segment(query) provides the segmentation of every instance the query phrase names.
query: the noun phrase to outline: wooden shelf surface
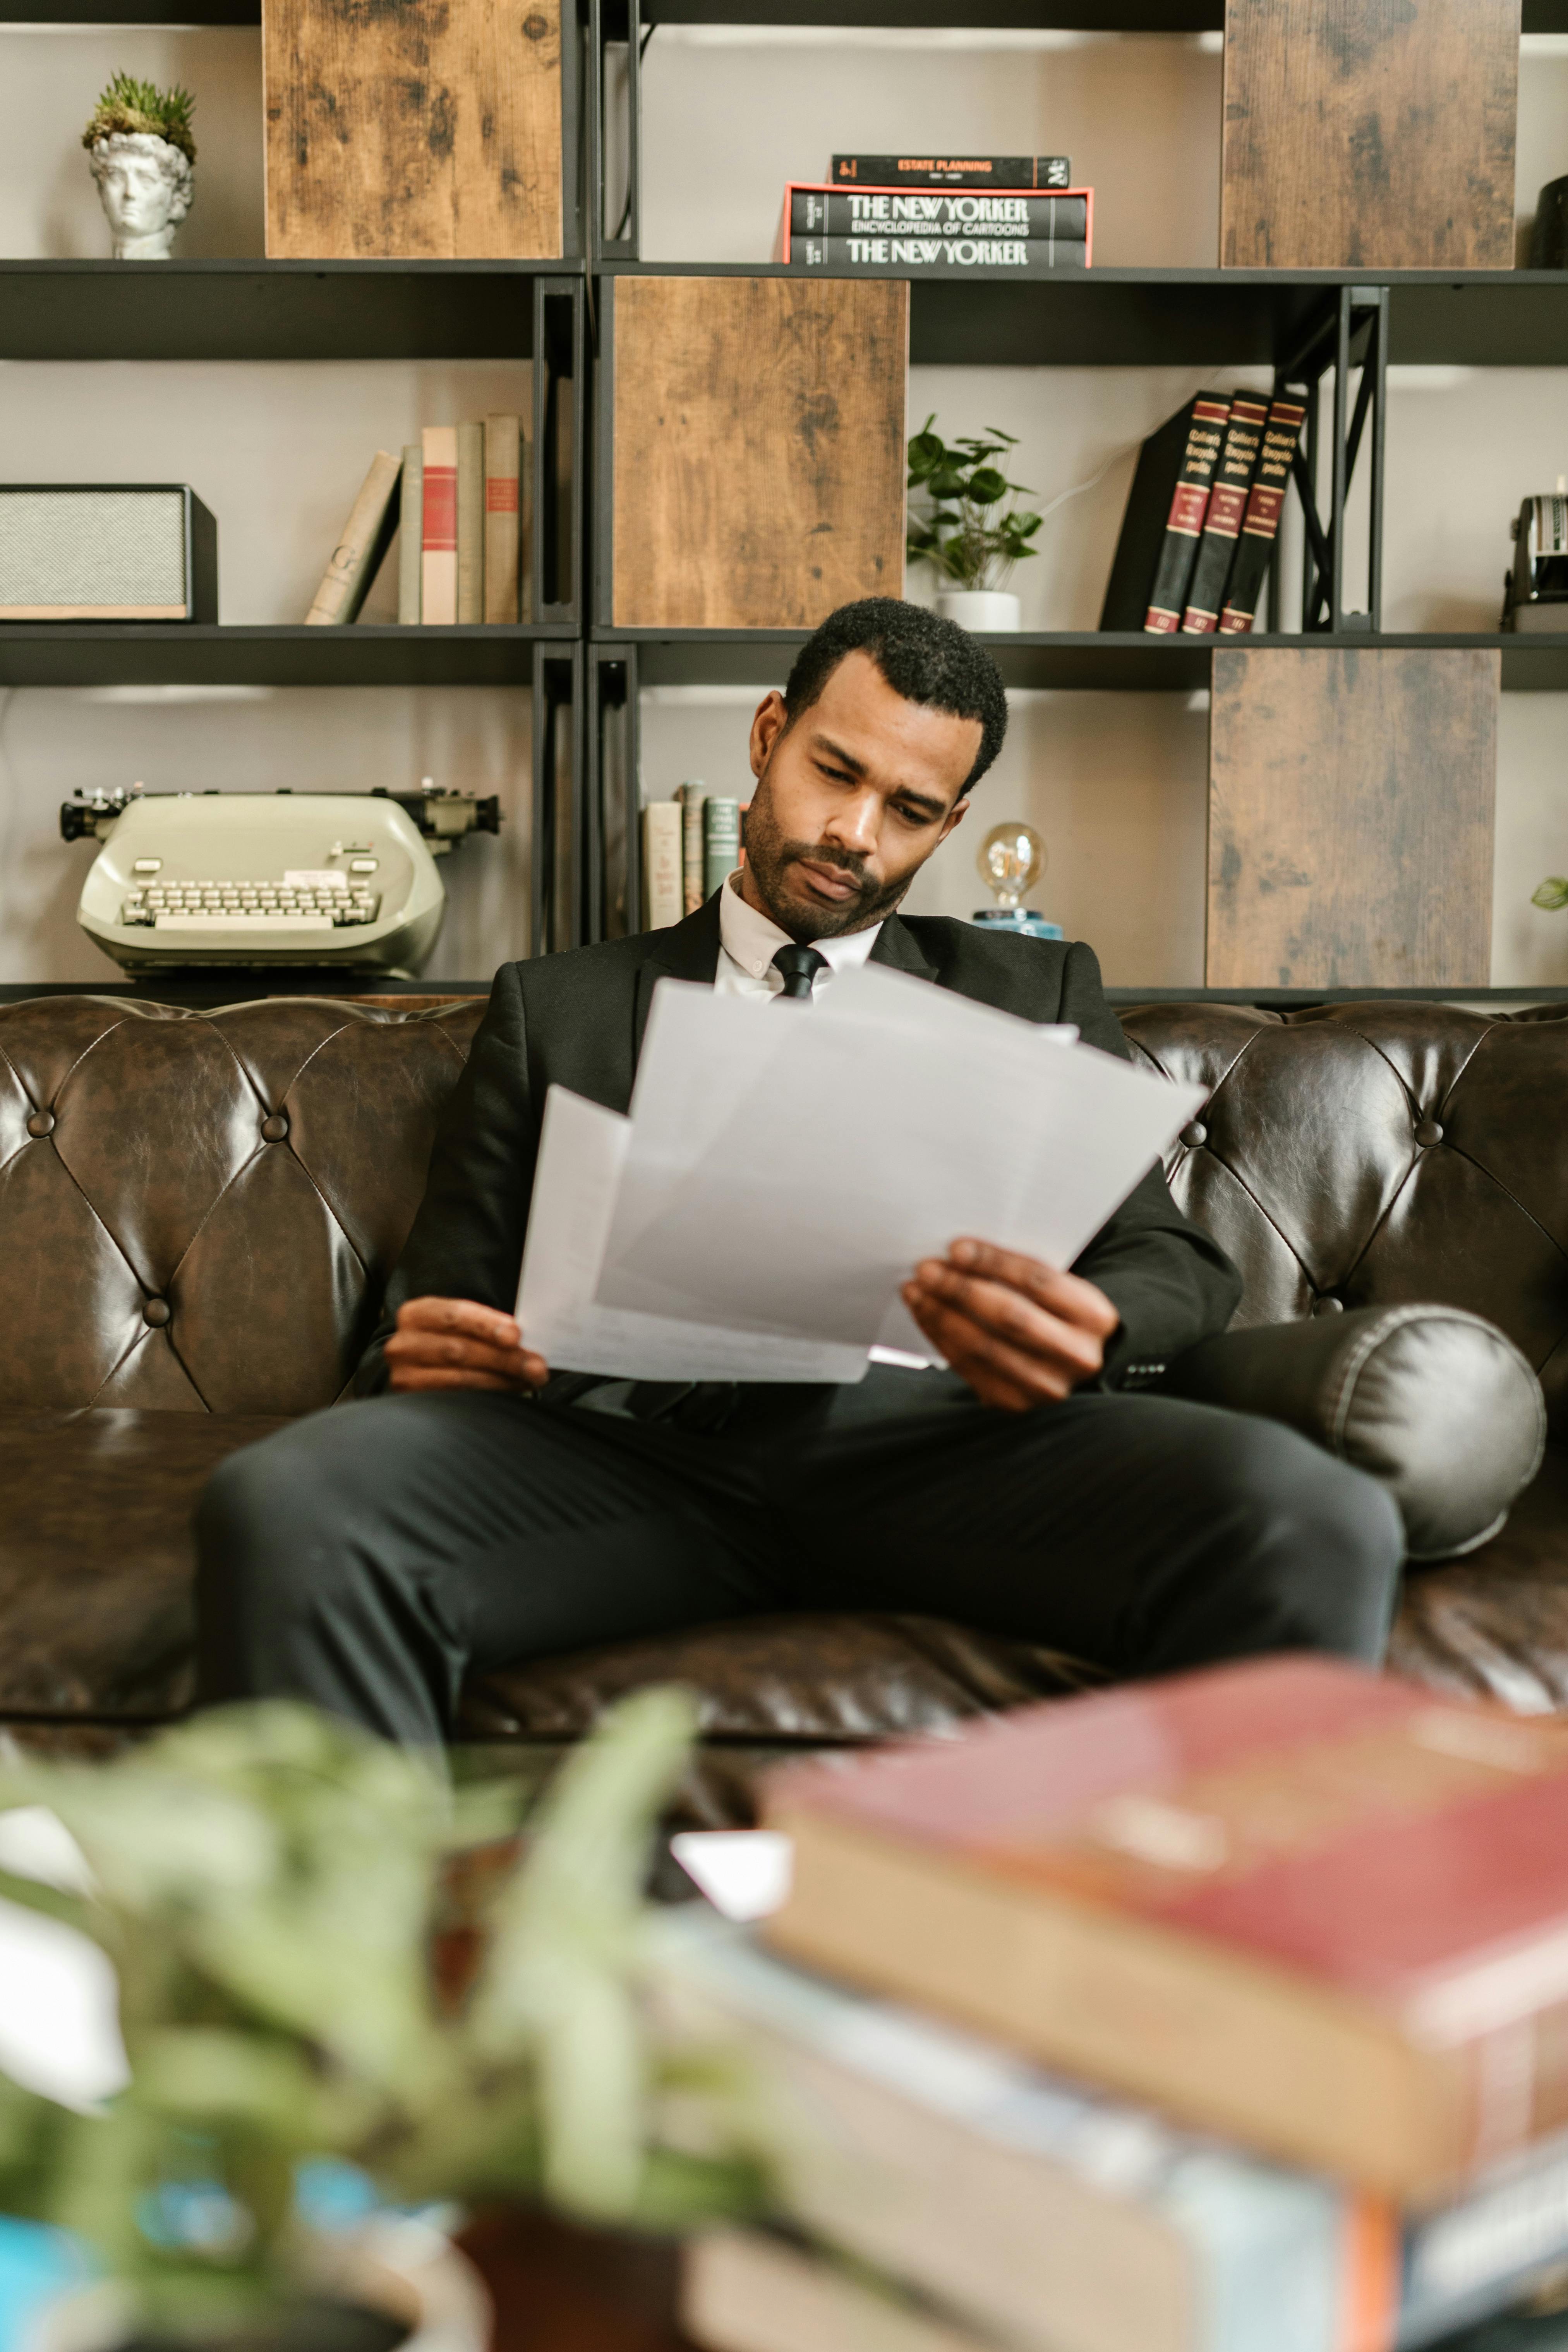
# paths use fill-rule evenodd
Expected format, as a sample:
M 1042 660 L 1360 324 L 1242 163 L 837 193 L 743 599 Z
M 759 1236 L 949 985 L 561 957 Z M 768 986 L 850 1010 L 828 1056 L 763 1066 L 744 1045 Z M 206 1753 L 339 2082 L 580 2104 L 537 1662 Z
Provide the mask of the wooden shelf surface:
M 359 686 L 529 686 L 531 677 L 531 648 L 536 642 L 573 642 L 577 633 L 572 624 L 420 627 L 357 624 L 338 627 L 291 625 L 262 626 L 116 623 L 87 624 L 0 624 L 0 686 L 169 685 Z
M 1207 689 L 1215 639 L 1108 632 L 979 634 L 1012 689 L 1183 691 Z M 781 682 L 807 632 L 784 630 L 716 630 L 599 629 L 594 635 L 602 647 L 620 644 L 637 648 L 638 686 L 754 685 L 760 689 Z M 1568 691 L 1568 634 L 1559 636 L 1521 636 L 1491 633 L 1258 635 L 1222 641 L 1231 646 L 1297 649 L 1499 649 L 1503 688 L 1509 690 Z
M 226 360 L 522 358 L 532 357 L 534 279 L 579 276 L 584 266 L 576 261 L 291 261 L 244 258 L 155 262 L 0 260 L 0 360 Z

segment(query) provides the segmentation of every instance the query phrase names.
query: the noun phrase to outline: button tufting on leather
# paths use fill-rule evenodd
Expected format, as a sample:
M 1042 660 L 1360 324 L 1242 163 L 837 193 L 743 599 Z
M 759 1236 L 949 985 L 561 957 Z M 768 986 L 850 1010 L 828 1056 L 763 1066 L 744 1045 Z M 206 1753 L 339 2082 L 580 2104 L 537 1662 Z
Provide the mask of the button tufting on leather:
M 1313 1309 L 1313 1315 L 1319 1317 L 1337 1314 L 1344 1312 L 1344 1301 L 1332 1294 L 1324 1294 L 1316 1300 Z
M 1439 1144 L 1443 1140 L 1444 1130 L 1440 1123 L 1433 1119 L 1424 1118 L 1415 1128 L 1415 1139 L 1417 1145 L 1423 1148 L 1429 1148 Z
M 144 1301 L 143 1315 L 145 1323 L 154 1328 L 162 1328 L 169 1324 L 172 1318 L 172 1309 L 168 1301 L 161 1297 L 153 1297 Z
M 289 1131 L 289 1122 L 287 1115 L 281 1112 L 271 1112 L 261 1121 L 260 1135 L 267 1142 L 278 1142 L 286 1139 Z
M 1181 1130 L 1180 1140 L 1187 1149 L 1195 1150 L 1203 1146 L 1207 1141 L 1207 1128 L 1202 1121 L 1194 1120 L 1190 1122 Z
M 26 1122 L 27 1134 L 36 1139 L 40 1139 L 49 1136 L 56 1125 L 55 1115 L 48 1108 L 41 1108 L 31 1113 Z

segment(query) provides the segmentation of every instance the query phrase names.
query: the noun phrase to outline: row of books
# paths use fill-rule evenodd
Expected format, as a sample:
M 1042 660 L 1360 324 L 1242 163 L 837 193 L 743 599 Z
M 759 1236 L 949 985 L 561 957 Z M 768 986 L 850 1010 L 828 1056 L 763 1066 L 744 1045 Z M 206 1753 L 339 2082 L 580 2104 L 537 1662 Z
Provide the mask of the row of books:
M 1068 158 L 993 157 L 960 161 L 835 155 L 830 183 L 787 184 L 775 257 L 793 268 L 877 276 L 960 277 L 1001 268 L 1029 278 L 1089 267 L 1092 256 L 1093 191 L 1071 188 Z
M 1296 459 L 1305 407 L 1289 397 L 1205 392 L 1190 401 L 1142 445 L 1099 624 L 1102 629 L 1163 634 L 1250 634 L 1275 550 L 1283 503 Z
M 761 1942 L 695 1912 L 668 1929 L 659 1992 L 677 2033 L 736 2046 L 783 2125 L 776 2227 L 699 2240 L 689 2254 L 684 2326 L 710 2352 L 1365 2352 L 1521 2347 L 1534 2323 L 1492 2315 L 1568 2294 L 1568 1723 L 1510 1716 L 1325 1660 L 1276 1659 L 1058 1702 L 924 1747 L 784 1773 L 765 1815 L 792 1842 L 794 1883 Z
M 403 625 L 514 624 L 526 615 L 526 442 L 519 416 L 499 413 L 474 423 L 424 428 L 420 441 L 395 454 L 378 449 L 339 539 L 306 618 L 308 625 L 344 625 L 355 620 L 397 533 L 399 551 L 398 622 Z
M 737 800 L 709 794 L 704 783 L 693 781 L 681 784 L 670 801 L 648 803 L 642 811 L 643 921 L 646 929 L 668 928 L 697 909 L 742 862 L 742 832 L 744 805 Z

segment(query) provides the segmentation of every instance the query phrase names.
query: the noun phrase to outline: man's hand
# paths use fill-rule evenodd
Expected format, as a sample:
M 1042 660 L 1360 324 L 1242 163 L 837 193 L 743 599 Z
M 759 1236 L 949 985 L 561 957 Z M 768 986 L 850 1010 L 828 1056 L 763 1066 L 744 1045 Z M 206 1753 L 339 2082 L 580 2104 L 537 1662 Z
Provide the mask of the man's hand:
M 922 1260 L 901 1293 L 914 1320 L 947 1362 L 987 1405 L 1018 1413 L 1063 1398 L 1101 1369 L 1105 1343 L 1119 1326 L 1119 1312 L 1093 1284 L 1020 1254 L 964 1238 L 952 1243 L 946 1260 Z
M 427 1296 L 409 1301 L 399 1309 L 395 1331 L 385 1343 L 384 1354 L 390 1369 L 390 1387 L 395 1391 L 459 1389 L 519 1392 L 541 1388 L 550 1376 L 544 1359 L 522 1347 L 521 1328 L 514 1317 L 469 1300 Z

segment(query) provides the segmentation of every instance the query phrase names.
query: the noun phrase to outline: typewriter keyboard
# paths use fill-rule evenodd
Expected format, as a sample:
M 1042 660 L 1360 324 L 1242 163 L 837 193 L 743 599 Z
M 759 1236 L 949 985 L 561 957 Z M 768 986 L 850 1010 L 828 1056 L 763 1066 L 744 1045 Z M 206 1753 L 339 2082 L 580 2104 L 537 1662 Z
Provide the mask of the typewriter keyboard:
M 121 924 L 171 930 L 231 930 L 245 934 L 283 931 L 320 931 L 374 923 L 380 911 L 380 896 L 356 884 L 350 886 L 346 878 L 342 886 L 330 887 L 261 881 L 172 881 L 132 886 L 121 905 Z

